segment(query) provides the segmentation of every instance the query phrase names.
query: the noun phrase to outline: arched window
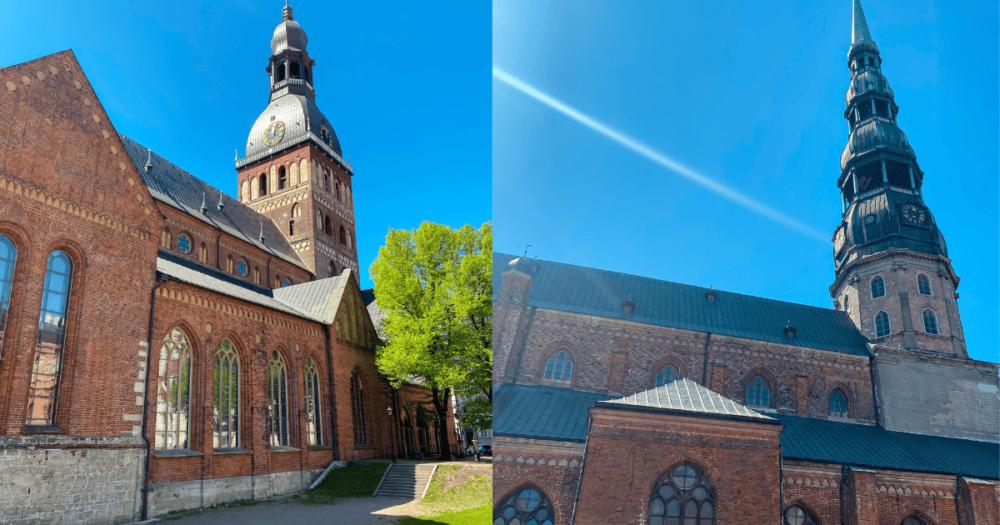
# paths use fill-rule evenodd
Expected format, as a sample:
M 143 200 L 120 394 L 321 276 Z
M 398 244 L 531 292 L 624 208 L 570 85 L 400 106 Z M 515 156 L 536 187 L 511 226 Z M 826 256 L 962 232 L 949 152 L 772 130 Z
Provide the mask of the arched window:
M 794 506 L 787 508 L 783 515 L 783 525 L 818 525 L 818 522 L 814 516 L 805 508 L 798 506 Z
M 346 231 L 344 227 L 340 225 L 339 232 L 339 240 L 341 244 L 346 244 Z
M 554 525 L 554 513 L 553 506 L 549 498 L 541 491 L 533 487 L 525 487 L 517 491 L 506 500 L 495 507 L 493 525 L 520 525 L 530 523 L 536 525 Z
M 278 169 L 278 189 L 281 190 L 285 189 L 287 186 L 287 174 L 286 170 L 284 166 L 280 166 Z
M 929 309 L 925 309 L 922 314 L 924 327 L 926 333 L 931 334 L 939 334 L 938 324 L 936 315 L 933 311 Z
M 226 271 L 230 273 L 234 272 L 234 267 L 232 255 L 228 253 L 226 263 Z
M 258 196 L 262 197 L 267 195 L 267 178 L 266 174 L 261 174 L 259 177 L 259 181 L 258 185 L 259 189 L 259 194 Z
M 272 447 L 287 446 L 289 442 L 288 431 L 287 375 L 284 363 L 278 352 L 273 351 L 268 364 L 268 380 L 267 384 L 270 403 L 269 407 L 271 424 L 270 443 Z
M 160 351 L 159 373 L 156 385 L 157 394 L 155 441 L 155 450 L 181 450 L 189 448 L 190 421 L 191 359 L 189 342 L 184 333 L 178 328 L 174 328 L 163 339 Z
M 297 79 L 301 78 L 300 69 L 300 64 L 297 62 L 291 62 L 290 67 L 290 72 L 289 77 Z
M 319 375 L 315 365 L 311 358 L 306 358 L 304 367 L 305 397 L 305 405 L 307 428 L 307 442 L 309 446 L 317 446 L 322 445 L 321 406 L 321 395 Z
M 291 212 L 291 216 L 292 218 L 296 218 L 300 216 L 301 214 L 301 208 L 300 204 L 296 203 L 294 203 Z
M 239 448 L 239 422 L 240 380 L 238 356 L 233 345 L 229 339 L 224 339 L 220 344 L 215 355 L 214 366 L 213 393 L 213 447 L 217 449 L 224 449 Z
M 353 246 L 353 242 L 352 233 L 349 231 L 347 231 L 347 244 L 348 248 L 352 248 Z
M 254 280 L 255 284 L 260 284 L 260 272 L 259 267 L 254 267 Z
M 928 277 L 923 274 L 919 274 L 917 278 L 918 286 L 918 290 L 920 294 L 925 295 L 932 295 L 931 285 Z
M 355 445 L 365 445 L 369 443 L 369 439 L 366 414 L 363 385 L 357 371 L 352 373 L 350 387 L 351 385 L 351 395 L 353 422 Z
M 4 235 L 0 234 L 0 356 L 2 356 L 3 345 L 7 319 L 9 311 L 9 302 L 12 286 L 12 280 L 17 254 L 16 246 L 10 238 Z
M 875 316 L 874 321 L 875 325 L 876 337 L 888 336 L 891 332 L 889 315 L 884 311 L 880 311 Z
M 331 236 L 333 235 L 332 230 L 332 224 L 329 216 L 325 216 L 324 219 L 324 230 L 327 235 Z
M 658 387 L 670 382 L 681 378 L 679 371 L 675 366 L 668 364 L 661 369 L 656 375 L 656 386 Z
M 848 401 L 846 396 L 840 388 L 836 388 L 831 392 L 829 402 L 831 415 L 834 415 L 842 417 L 847 417 L 848 409 Z
M 207 247 L 205 243 L 201 243 L 200 245 L 198 254 L 199 262 L 207 264 Z
M 324 188 L 326 191 L 330 191 L 330 177 L 329 172 L 324 169 L 324 175 L 323 179 L 324 183 Z
M 747 405 L 755 407 L 770 407 L 770 386 L 768 380 L 762 376 L 758 375 L 751 380 L 747 388 Z
M 876 298 L 881 297 L 885 295 L 885 291 L 884 280 L 881 276 L 877 276 L 871 280 L 871 294 L 872 298 Z
M 68 255 L 61 251 L 54 251 L 49 255 L 40 313 L 39 325 L 32 378 L 30 388 L 29 402 L 26 425 L 31 426 L 48 426 L 55 425 L 55 420 L 67 323 L 66 316 L 69 300 L 72 271 L 72 263 Z
M 300 182 L 307 182 L 309 178 L 309 165 L 307 159 L 303 158 L 300 162 Z
M 556 357 L 548 359 L 543 377 L 570 381 L 573 367 L 573 361 L 566 359 L 567 356 L 565 351 L 560 351 Z
M 170 249 L 172 246 L 172 240 L 171 233 L 169 229 L 165 229 L 161 234 L 161 238 L 160 247 L 166 249 Z
M 287 287 L 291 286 L 291 283 L 289 279 L 287 278 L 286 278 L 282 281 L 282 285 L 283 287 Z
M 275 81 L 276 83 L 285 80 L 285 63 L 281 63 L 276 66 Z
M 917 516 L 911 515 L 902 521 L 901 525 L 928 525 L 925 521 Z
M 335 195 L 338 200 L 341 200 L 341 198 L 340 183 L 339 180 L 335 181 Z
M 289 224 L 289 236 L 294 236 L 295 234 L 295 221 L 290 219 Z
M 713 525 L 715 521 L 715 495 L 713 487 L 707 477 L 692 465 L 682 464 L 666 474 L 656 484 L 650 497 L 648 525 Z

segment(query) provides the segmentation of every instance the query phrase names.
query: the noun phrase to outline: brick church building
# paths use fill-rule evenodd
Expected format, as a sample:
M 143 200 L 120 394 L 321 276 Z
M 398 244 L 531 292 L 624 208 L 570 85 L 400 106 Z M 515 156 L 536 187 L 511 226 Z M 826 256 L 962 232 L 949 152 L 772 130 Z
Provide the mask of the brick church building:
M 855 0 L 852 44 L 847 58 L 851 76 L 844 115 L 851 128 L 837 183 L 843 197 L 843 219 L 833 234 L 835 278 L 830 288 L 833 310 L 549 261 L 494 254 L 495 399 L 494 444 L 494 525 L 584 525 L 610 523 L 637 525 L 781 524 L 790 525 L 980 525 L 1000 523 L 1000 405 L 997 364 L 969 359 L 957 303 L 958 282 L 942 233 L 922 198 L 923 171 L 896 118 L 899 109 L 881 67 L 880 51 L 870 35 L 859 0 Z
M 333 126 L 317 106 L 306 34 L 287 5 L 270 43 L 268 104 L 250 129 L 244 157 L 236 160 L 236 200 L 116 130 L 71 50 L 0 69 L 0 523 L 123 523 L 172 511 L 305 489 L 330 463 L 403 455 L 415 448 L 428 455 L 439 452 L 435 429 L 425 421 L 423 389 L 409 384 L 394 390 L 375 368 L 376 335 L 368 309 L 372 294 L 359 288 L 351 164 L 345 161 Z

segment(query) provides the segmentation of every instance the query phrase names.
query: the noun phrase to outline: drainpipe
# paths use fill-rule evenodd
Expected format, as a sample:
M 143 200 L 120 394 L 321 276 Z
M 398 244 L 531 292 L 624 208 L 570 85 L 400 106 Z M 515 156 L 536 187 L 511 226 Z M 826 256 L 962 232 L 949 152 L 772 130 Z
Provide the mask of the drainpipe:
M 840 524 L 845 525 L 844 504 L 845 506 L 844 498 L 844 494 L 846 479 L 846 464 L 842 464 L 842 478 L 839 485 L 840 507 Z
M 783 458 L 782 447 L 779 440 L 779 523 L 783 523 L 783 512 L 784 507 L 783 488 L 784 483 L 783 480 Z
M 141 434 L 146 446 L 146 456 L 143 485 L 143 497 L 141 511 L 141 521 L 148 519 L 148 507 L 149 475 L 151 456 L 151 444 L 146 434 L 147 424 L 149 379 L 151 374 L 150 368 L 151 358 L 151 346 L 153 335 L 153 330 L 155 307 L 155 296 L 156 292 L 164 282 L 170 280 L 170 276 L 156 271 L 157 281 L 151 292 L 151 298 L 150 303 L 151 307 L 148 331 L 145 366 L 146 374 L 145 376 L 142 417 L 141 424 Z
M 961 476 L 956 476 L 956 490 L 954 494 L 956 509 L 956 518 L 958 522 L 958 525 L 962 525 L 962 515 L 960 502 L 961 480 Z
M 869 364 L 871 380 L 872 384 L 873 402 L 875 414 L 876 426 L 885 428 L 883 422 L 881 422 L 878 393 L 878 378 L 876 370 L 877 358 L 875 355 L 869 356 Z
M 702 386 L 707 387 L 707 377 L 708 355 L 712 333 L 707 331 L 707 335 L 704 350 L 704 354 L 703 377 Z
M 222 234 L 221 232 L 217 238 L 216 247 L 216 254 L 217 268 L 221 270 L 222 270 L 221 264 L 221 260 L 220 243 Z
M 333 456 L 332 461 L 337 461 L 339 449 L 336 442 L 336 417 L 333 374 L 332 371 L 333 366 L 331 346 L 331 340 L 330 325 L 323 323 L 325 338 L 325 345 L 327 360 L 328 377 L 330 400 L 329 404 L 330 408 L 331 440 L 331 444 L 333 451 Z

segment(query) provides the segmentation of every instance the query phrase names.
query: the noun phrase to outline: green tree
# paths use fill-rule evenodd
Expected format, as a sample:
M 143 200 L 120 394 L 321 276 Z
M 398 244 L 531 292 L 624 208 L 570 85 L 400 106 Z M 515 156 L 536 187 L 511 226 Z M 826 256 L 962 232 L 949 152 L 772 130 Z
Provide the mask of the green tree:
M 378 256 L 369 271 L 374 281 L 378 306 L 383 312 L 382 328 L 386 343 L 379 349 L 377 361 L 380 370 L 396 387 L 406 381 L 421 382 L 429 391 L 439 431 L 440 449 L 450 458 L 449 437 L 451 433 L 447 426 L 448 404 L 452 392 L 468 397 L 478 396 L 479 401 L 469 404 L 473 412 L 466 421 L 478 428 L 489 428 L 492 424 L 492 262 L 492 226 L 487 222 L 477 229 L 467 225 L 459 229 L 424 221 L 416 230 L 390 230 Z

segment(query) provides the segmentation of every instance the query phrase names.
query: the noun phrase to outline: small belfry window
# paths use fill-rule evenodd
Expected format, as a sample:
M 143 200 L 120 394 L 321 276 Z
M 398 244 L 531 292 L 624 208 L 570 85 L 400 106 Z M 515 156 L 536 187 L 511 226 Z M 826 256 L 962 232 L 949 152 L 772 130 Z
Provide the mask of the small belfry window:
M 783 517 L 783 525 L 818 525 L 818 522 L 814 516 L 807 510 L 799 506 L 793 506 L 785 510 Z
M 259 176 L 259 194 L 258 196 L 262 197 L 267 195 L 267 177 L 264 173 Z
M 554 512 L 552 503 L 544 493 L 533 487 L 527 487 L 519 490 L 513 495 L 494 508 L 494 516 L 493 525 L 520 525 L 524 524 L 545 525 L 554 525 Z
M 224 339 L 220 344 L 215 355 L 214 366 L 213 391 L 213 447 L 217 449 L 230 449 L 239 447 L 239 422 L 240 378 L 238 357 L 232 343 L 229 339 Z
M 9 302 L 12 286 L 12 281 L 13 273 L 17 256 L 17 248 L 11 239 L 4 235 L 0 234 L 0 358 L 2 354 L 7 319 L 9 311 Z
M 668 364 L 656 374 L 656 386 L 658 387 L 681 378 L 678 369 L 672 365 Z
M 68 307 L 72 270 L 72 263 L 68 255 L 61 251 L 54 251 L 49 255 L 41 307 L 35 357 L 29 395 L 26 426 L 45 426 L 54 425 L 58 398 L 67 324 L 66 316 Z
M 329 216 L 324 217 L 324 229 L 325 233 L 329 236 L 333 236 L 332 229 L 332 224 Z
M 354 436 L 355 440 L 355 445 L 367 445 L 369 441 L 363 384 L 360 379 L 357 370 L 352 375 L 350 380 Z
M 285 189 L 287 186 L 287 173 L 284 166 L 280 166 L 278 170 L 278 189 L 281 190 Z
M 342 226 L 340 226 L 339 231 L 339 238 L 340 244 L 344 245 L 345 244 L 347 243 L 346 232 L 345 228 Z
M 916 516 L 909 516 L 902 521 L 901 525 L 927 525 L 927 523 L 922 519 Z
M 191 364 L 190 345 L 184 333 L 179 328 L 174 328 L 164 337 L 160 351 L 158 378 L 156 385 L 157 393 L 155 443 L 155 450 L 180 450 L 189 448 L 190 420 L 190 396 Z
M 270 402 L 269 406 L 271 423 L 270 428 L 270 443 L 272 447 L 287 446 L 289 442 L 288 433 L 287 373 L 284 363 L 280 355 L 275 350 L 272 354 L 268 364 L 268 380 L 267 384 Z
M 834 415 L 846 418 L 847 414 L 848 403 L 847 398 L 840 388 L 835 388 L 831 393 L 829 402 L 831 415 Z
M 285 63 L 280 63 L 275 66 L 276 71 L 275 72 L 275 82 L 279 82 L 285 80 Z
M 925 332 L 929 334 L 939 334 L 938 324 L 936 315 L 933 311 L 929 309 L 925 309 L 922 314 L 923 321 Z
M 307 435 L 307 442 L 309 446 L 317 446 L 322 445 L 322 431 L 320 415 L 321 413 L 321 395 L 319 377 L 317 369 L 311 358 L 306 358 L 304 367 L 305 395 L 305 404 Z
M 877 276 L 871 280 L 871 297 L 876 298 L 881 297 L 885 295 L 885 289 L 884 280 L 881 276 Z
M 881 337 L 890 335 L 891 332 L 890 321 L 888 313 L 884 311 L 879 311 L 876 315 L 874 320 L 875 324 L 876 337 Z
M 747 388 L 747 404 L 751 406 L 760 407 L 770 407 L 770 386 L 768 381 L 763 377 L 758 375 L 752 379 Z
M 290 73 L 289 77 L 297 79 L 301 78 L 300 69 L 300 64 L 297 62 L 291 62 L 290 67 Z
M 691 465 L 683 464 L 664 475 L 654 487 L 649 504 L 649 525 L 713 525 L 715 521 L 715 495 L 713 487 L 706 476 Z
M 573 366 L 572 360 L 568 360 L 565 351 L 560 351 L 556 357 L 548 359 L 543 377 L 564 380 L 570 380 L 572 372 Z
M 920 294 L 925 295 L 932 295 L 931 287 L 929 278 L 925 275 L 921 274 L 917 278 L 918 286 L 918 290 Z

